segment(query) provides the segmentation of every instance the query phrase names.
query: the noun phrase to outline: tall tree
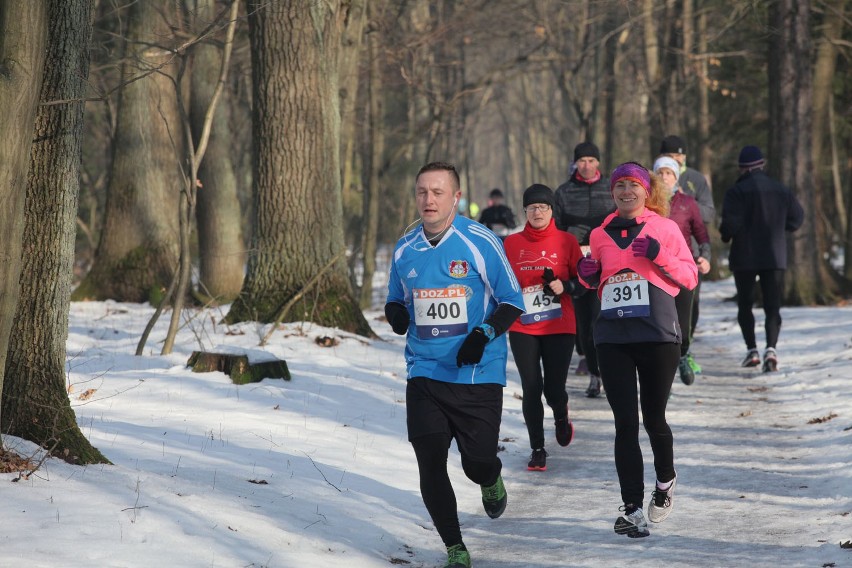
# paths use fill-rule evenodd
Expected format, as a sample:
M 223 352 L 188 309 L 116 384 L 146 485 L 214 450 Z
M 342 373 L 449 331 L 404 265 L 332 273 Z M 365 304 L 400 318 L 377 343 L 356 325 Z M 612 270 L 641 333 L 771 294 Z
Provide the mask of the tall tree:
M 251 0 L 248 5 L 254 100 L 253 117 L 255 206 L 251 252 L 242 292 L 226 318 L 229 322 L 252 320 L 269 322 L 277 319 L 280 312 L 330 260 L 339 259 L 313 289 L 300 296 L 283 320 L 307 320 L 367 335 L 372 333 L 354 297 L 345 263 L 340 180 L 339 56 L 342 31 L 347 24 L 347 5 L 299 0 L 269 3 L 264 0 Z
M 794 190 L 804 209 L 804 224 L 791 238 L 791 254 L 788 260 L 787 299 L 792 304 L 810 304 L 831 300 L 835 290 L 821 254 L 814 254 L 814 250 L 825 250 L 825 245 L 817 228 L 820 209 L 816 177 L 812 175 L 813 163 L 811 152 L 812 122 L 812 87 L 810 17 L 810 0 L 778 0 L 769 7 L 769 26 L 771 31 L 769 46 L 769 77 L 770 109 L 769 164 L 770 172 Z
M 0 104 L 4 117 L 0 122 L 0 252 L 0 256 L 4 269 L 0 278 L 0 391 L 2 393 L 10 334 L 16 314 L 20 285 L 19 278 L 22 267 L 22 239 L 29 159 L 34 129 L 34 123 L 43 77 L 47 28 L 47 15 L 45 3 L 26 0 L 1 0 L 0 5 Z
M 228 92 L 224 91 L 220 103 L 216 105 L 205 158 L 198 166 L 198 177 L 201 186 L 197 194 L 197 206 L 196 215 L 198 231 L 199 261 L 199 291 L 217 302 L 228 303 L 239 294 L 244 276 L 245 250 L 241 229 L 240 205 L 237 194 L 237 182 L 231 157 L 232 149 L 228 133 L 229 115 Z M 219 79 L 222 56 L 222 37 L 213 36 L 207 38 L 196 47 L 192 63 L 190 105 L 190 116 L 194 140 L 199 141 L 204 127 L 205 116 Z M 216 0 L 196 0 L 195 16 L 200 24 L 212 22 L 217 12 Z
M 23 241 L 25 251 L 19 301 L 5 367 L 2 419 L 3 432 L 30 440 L 72 463 L 101 463 L 109 461 L 81 434 L 66 390 L 65 363 L 76 216 L 78 199 L 83 111 L 89 63 L 89 41 L 91 33 L 92 0 L 66 0 L 48 3 L 48 40 L 40 107 L 35 122 L 35 140 L 32 146 L 28 180 Z
M 180 136 L 177 104 L 170 76 L 176 76 L 172 51 L 161 47 L 164 41 L 174 41 L 167 16 L 174 7 L 174 0 L 148 0 L 134 3 L 129 8 L 127 37 L 122 67 L 122 79 L 126 84 L 121 88 L 118 106 L 113 161 L 111 165 L 104 224 L 92 269 L 74 292 L 72 299 L 110 299 L 139 302 L 155 299 L 171 280 L 177 265 L 178 251 L 178 207 L 181 184 L 179 173 L 183 145 Z

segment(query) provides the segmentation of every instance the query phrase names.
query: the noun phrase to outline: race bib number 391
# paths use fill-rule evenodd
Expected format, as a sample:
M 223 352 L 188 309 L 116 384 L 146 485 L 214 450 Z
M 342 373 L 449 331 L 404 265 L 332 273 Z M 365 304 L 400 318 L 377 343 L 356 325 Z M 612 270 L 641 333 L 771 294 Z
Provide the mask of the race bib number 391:
M 466 335 L 468 326 L 467 306 L 465 289 L 461 287 L 451 287 L 449 288 L 432 288 L 414 289 L 412 293 L 415 316 L 415 324 L 418 338 L 423 340 Z
M 611 319 L 634 317 L 644 317 L 650 315 L 650 307 L 648 281 L 637 273 L 631 271 L 616 274 L 608 277 L 602 288 L 601 299 L 601 316 Z

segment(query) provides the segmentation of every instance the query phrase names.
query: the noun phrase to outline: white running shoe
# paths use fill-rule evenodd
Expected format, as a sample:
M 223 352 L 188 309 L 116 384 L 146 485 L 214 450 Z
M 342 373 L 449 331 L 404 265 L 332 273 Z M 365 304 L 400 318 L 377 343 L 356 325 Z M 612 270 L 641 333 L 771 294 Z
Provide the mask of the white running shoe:
M 661 522 L 669 516 L 673 508 L 673 493 L 675 488 L 677 477 L 672 480 L 670 487 L 666 490 L 662 490 L 655 486 L 651 496 L 649 507 L 648 519 L 652 522 L 657 523 Z
M 625 513 L 616 520 L 614 526 L 614 532 L 618 534 L 624 534 L 631 538 L 639 538 L 649 536 L 648 525 L 641 507 L 636 507 L 630 504 L 626 504 L 618 509 Z

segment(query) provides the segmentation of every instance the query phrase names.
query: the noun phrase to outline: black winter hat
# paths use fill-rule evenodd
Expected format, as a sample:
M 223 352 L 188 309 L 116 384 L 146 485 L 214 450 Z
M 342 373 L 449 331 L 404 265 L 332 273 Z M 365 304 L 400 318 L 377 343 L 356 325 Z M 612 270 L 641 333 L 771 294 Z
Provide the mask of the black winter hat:
M 554 203 L 554 194 L 551 188 L 542 184 L 533 184 L 524 191 L 523 198 L 523 206 L 525 209 L 528 205 L 535 204 L 546 204 L 553 207 Z
M 659 154 L 669 154 L 673 153 L 682 154 L 686 154 L 686 146 L 683 139 L 675 135 L 670 135 L 665 137 L 662 141 Z
M 597 146 L 590 142 L 582 142 L 575 147 L 574 152 L 574 160 L 575 162 L 584 157 L 592 157 L 600 161 L 600 152 Z
M 751 169 L 764 166 L 765 162 L 762 152 L 757 146 L 751 145 L 743 147 L 739 155 L 738 164 L 741 169 Z

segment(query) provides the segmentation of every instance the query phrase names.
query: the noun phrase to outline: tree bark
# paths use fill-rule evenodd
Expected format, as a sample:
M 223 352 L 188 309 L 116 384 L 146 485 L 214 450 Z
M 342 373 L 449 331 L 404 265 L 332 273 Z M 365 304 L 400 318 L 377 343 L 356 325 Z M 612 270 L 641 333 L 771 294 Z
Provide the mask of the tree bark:
M 806 0 L 779 0 L 770 5 L 769 12 L 771 34 L 769 47 L 770 75 L 770 126 L 768 166 L 771 174 L 793 189 L 802 205 L 804 212 L 804 222 L 801 228 L 793 233 L 790 240 L 786 288 L 786 302 L 793 305 L 806 305 L 831 301 L 836 290 L 821 254 L 813 252 L 827 250 L 817 228 L 820 209 L 818 185 L 819 181 L 813 174 L 811 149 L 812 125 L 812 72 L 810 64 L 811 44 L 809 24 L 810 2 Z
M 232 147 L 229 132 L 230 105 L 226 89 L 216 107 L 205 158 L 199 165 L 198 176 L 201 185 L 198 190 L 196 216 L 198 232 L 199 262 L 199 292 L 216 303 L 229 303 L 239 295 L 244 276 L 245 256 L 240 205 L 238 197 L 238 185 L 231 158 Z M 205 41 L 196 47 L 192 64 L 190 104 L 190 120 L 192 124 L 193 138 L 197 141 L 201 135 L 207 110 L 219 79 L 222 52 L 213 42 Z M 218 11 L 215 0 L 197 0 L 197 16 L 202 23 L 211 21 Z M 222 43 L 219 36 L 216 44 Z
M 175 76 L 172 53 L 158 46 L 174 37 L 165 19 L 171 0 L 148 0 L 131 4 L 129 15 L 128 36 L 122 73 L 124 82 L 133 81 L 123 86 L 120 97 L 113 156 L 103 229 L 92 269 L 73 294 L 72 299 L 111 299 L 134 302 L 155 301 L 176 270 L 178 254 L 178 201 L 182 185 L 179 173 L 183 146 L 174 87 L 168 75 Z
M 4 267 L 0 279 L 0 392 L 4 391 L 4 380 L 10 336 L 15 319 L 19 295 L 22 264 L 22 240 L 29 159 L 34 131 L 34 124 L 43 76 L 47 28 L 47 10 L 44 2 L 32 2 L 28 0 L 1 0 L 0 5 L 0 99 L 0 104 L 4 117 L 0 122 L 0 261 Z
M 28 180 L 23 239 L 24 249 L 20 296 L 5 367 L 6 380 L 3 386 L 2 428 L 5 433 L 32 441 L 71 463 L 110 463 L 84 436 L 78 426 L 66 389 L 65 360 L 77 210 L 83 117 L 89 62 L 89 41 L 91 34 L 92 0 L 66 0 L 48 3 L 48 41 L 40 99 L 44 104 L 53 101 L 71 101 L 66 103 L 41 106 L 36 117 Z
M 363 198 L 361 252 L 363 264 L 360 291 L 360 306 L 364 309 L 369 309 L 372 305 L 372 282 L 376 267 L 377 241 L 379 218 L 379 201 L 381 194 L 381 171 L 384 153 L 383 93 L 381 57 L 381 39 L 378 33 L 369 33 L 367 39 L 367 50 L 369 66 L 367 92 L 369 115 L 367 122 L 368 133 L 364 164 L 364 193 Z M 377 17 L 382 8 L 374 2 L 370 8 L 370 19 Z
M 252 56 L 254 106 L 253 110 L 255 209 L 253 224 L 255 228 L 243 290 L 225 319 L 230 322 L 253 320 L 269 322 L 290 297 L 298 293 L 316 270 L 343 250 L 342 210 L 340 182 L 340 122 L 338 82 L 340 41 L 347 14 L 341 5 L 311 2 L 304 0 L 274 3 L 252 0 L 249 4 L 249 32 Z M 353 294 L 345 260 L 341 259 L 317 287 L 317 292 L 302 299 L 290 312 L 289 321 L 307 320 L 365 335 L 372 334 Z
M 813 125 L 812 158 L 814 166 L 814 177 L 819 179 L 819 186 L 822 191 L 821 203 L 834 203 L 833 210 L 837 217 L 830 215 L 831 208 L 825 210 L 825 220 L 819 225 L 825 229 L 823 238 L 828 242 L 834 236 L 842 238 L 846 230 L 846 212 L 842 202 L 842 195 L 839 202 L 833 197 L 837 193 L 828 190 L 834 187 L 832 172 L 833 168 L 833 153 L 825 151 L 827 147 L 831 149 L 829 136 L 831 115 L 829 106 L 832 102 L 832 92 L 837 60 L 837 52 L 836 43 L 843 35 L 844 22 L 837 12 L 842 14 L 844 2 L 836 1 L 832 3 L 835 11 L 827 11 L 822 28 L 824 34 L 817 49 L 817 55 L 813 71 Z

